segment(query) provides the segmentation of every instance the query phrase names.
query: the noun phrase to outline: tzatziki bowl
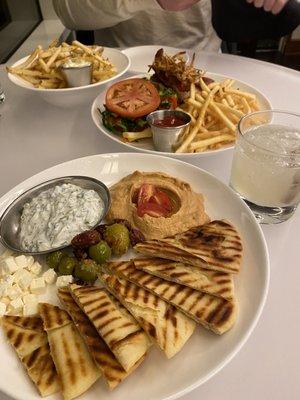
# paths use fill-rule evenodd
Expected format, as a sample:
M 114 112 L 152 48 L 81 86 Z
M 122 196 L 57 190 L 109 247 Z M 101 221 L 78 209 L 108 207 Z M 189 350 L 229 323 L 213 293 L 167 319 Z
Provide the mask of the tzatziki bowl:
M 105 218 L 110 206 L 110 195 L 109 190 L 105 184 L 98 180 L 87 176 L 66 176 L 47 181 L 35 186 L 19 195 L 6 209 L 0 218 L 0 240 L 3 245 L 15 252 L 34 255 L 46 254 L 50 252 L 68 247 L 73 237 L 86 230 L 95 228 Z

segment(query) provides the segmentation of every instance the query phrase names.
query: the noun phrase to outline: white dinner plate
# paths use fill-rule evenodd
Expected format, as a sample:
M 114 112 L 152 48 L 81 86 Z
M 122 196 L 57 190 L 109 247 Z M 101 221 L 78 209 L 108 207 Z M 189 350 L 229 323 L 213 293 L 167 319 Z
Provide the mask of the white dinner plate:
M 96 98 L 92 104 L 91 113 L 94 123 L 100 132 L 117 143 L 126 150 L 133 150 L 146 153 L 162 155 L 176 158 L 188 161 L 188 160 L 196 158 L 219 155 L 217 154 L 233 148 L 233 145 L 228 145 L 216 150 L 209 150 L 199 153 L 184 153 L 162 152 L 155 150 L 152 139 L 150 138 L 144 139 L 134 142 L 128 142 L 123 139 L 121 135 L 114 134 L 105 127 L 102 122 L 102 118 L 99 112 L 99 108 L 102 112 L 104 108 L 106 90 L 103 90 Z M 268 110 L 272 109 L 270 100 L 257 89 L 246 83 L 238 80 L 236 80 L 232 88 L 255 94 L 261 110 Z M 230 77 L 219 74 L 213 73 L 206 73 L 206 76 L 218 81 L 222 81 Z M 150 77 L 149 73 L 135 76 L 133 77 Z
M 256 325 L 262 311 L 267 294 L 269 279 L 269 260 L 267 248 L 261 229 L 250 210 L 230 188 L 208 173 L 192 165 L 169 158 L 143 154 L 122 153 L 91 156 L 67 162 L 48 169 L 28 179 L 17 186 L 0 199 L 0 214 L 11 201 L 27 189 L 49 179 L 69 175 L 85 175 L 99 179 L 109 186 L 136 170 L 164 172 L 189 182 L 194 190 L 204 194 L 206 211 L 212 219 L 226 219 L 234 224 L 241 234 L 244 250 L 243 260 L 240 274 L 235 277 L 235 291 L 238 304 L 238 318 L 232 329 L 221 336 L 216 335 L 199 326 L 181 351 L 173 358 L 169 360 L 153 346 L 142 365 L 127 379 L 112 392 L 108 391 L 103 380 L 99 381 L 79 399 L 90 400 L 106 399 L 111 400 L 142 400 L 172 400 L 185 394 L 205 382 L 224 367 L 243 346 Z M 13 349 L 6 342 L 1 331 L 0 342 L 0 389 L 15 399 L 22 400 L 36 400 L 40 398 L 23 369 Z M 60 395 L 53 395 L 49 399 L 59 399 Z
M 136 72 L 143 73 L 147 73 L 150 65 L 153 63 L 154 57 L 156 53 L 159 49 L 163 48 L 166 54 L 173 55 L 184 50 L 168 46 L 146 45 L 145 46 L 141 46 L 131 47 L 121 51 L 130 58 L 131 62 L 131 70 Z M 184 58 L 188 61 L 189 60 L 189 56 L 187 53 Z

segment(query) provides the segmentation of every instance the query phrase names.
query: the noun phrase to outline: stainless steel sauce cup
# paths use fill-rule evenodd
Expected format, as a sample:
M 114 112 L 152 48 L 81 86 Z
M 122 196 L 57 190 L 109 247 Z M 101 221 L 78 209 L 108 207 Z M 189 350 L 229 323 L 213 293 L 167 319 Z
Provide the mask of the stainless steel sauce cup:
M 63 64 L 61 67 L 62 72 L 64 75 L 67 82 L 68 87 L 76 87 L 85 86 L 91 84 L 92 72 L 92 65 L 90 62 L 89 64 L 81 66 L 67 66 Z
M 150 126 L 153 136 L 153 141 L 155 149 L 162 152 L 174 152 L 173 147 L 182 131 L 190 124 L 191 118 L 189 114 L 185 112 L 177 110 L 158 110 L 151 113 L 147 116 L 147 121 Z M 176 117 L 182 119 L 183 124 L 179 126 L 173 126 L 169 127 L 165 126 L 161 126 L 154 124 L 158 121 L 170 117 Z

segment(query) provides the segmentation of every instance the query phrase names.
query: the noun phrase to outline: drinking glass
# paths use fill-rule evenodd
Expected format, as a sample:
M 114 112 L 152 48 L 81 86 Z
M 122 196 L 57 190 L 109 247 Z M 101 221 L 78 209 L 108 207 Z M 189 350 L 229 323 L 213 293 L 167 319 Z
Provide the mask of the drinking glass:
M 300 114 L 290 112 L 273 110 L 256 112 L 243 116 L 238 125 L 237 140 L 233 158 L 230 181 L 230 185 L 236 192 L 248 205 L 261 223 L 279 223 L 285 221 L 291 217 L 295 211 L 300 200 Z

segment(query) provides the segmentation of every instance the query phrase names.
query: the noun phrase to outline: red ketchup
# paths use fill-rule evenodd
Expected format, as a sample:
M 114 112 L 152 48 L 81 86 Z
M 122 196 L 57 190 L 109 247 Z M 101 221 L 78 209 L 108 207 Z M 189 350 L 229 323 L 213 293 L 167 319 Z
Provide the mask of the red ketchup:
M 167 116 L 162 119 L 158 119 L 153 122 L 153 125 L 161 127 L 177 127 L 183 125 L 185 125 L 186 122 L 181 118 L 177 116 Z

